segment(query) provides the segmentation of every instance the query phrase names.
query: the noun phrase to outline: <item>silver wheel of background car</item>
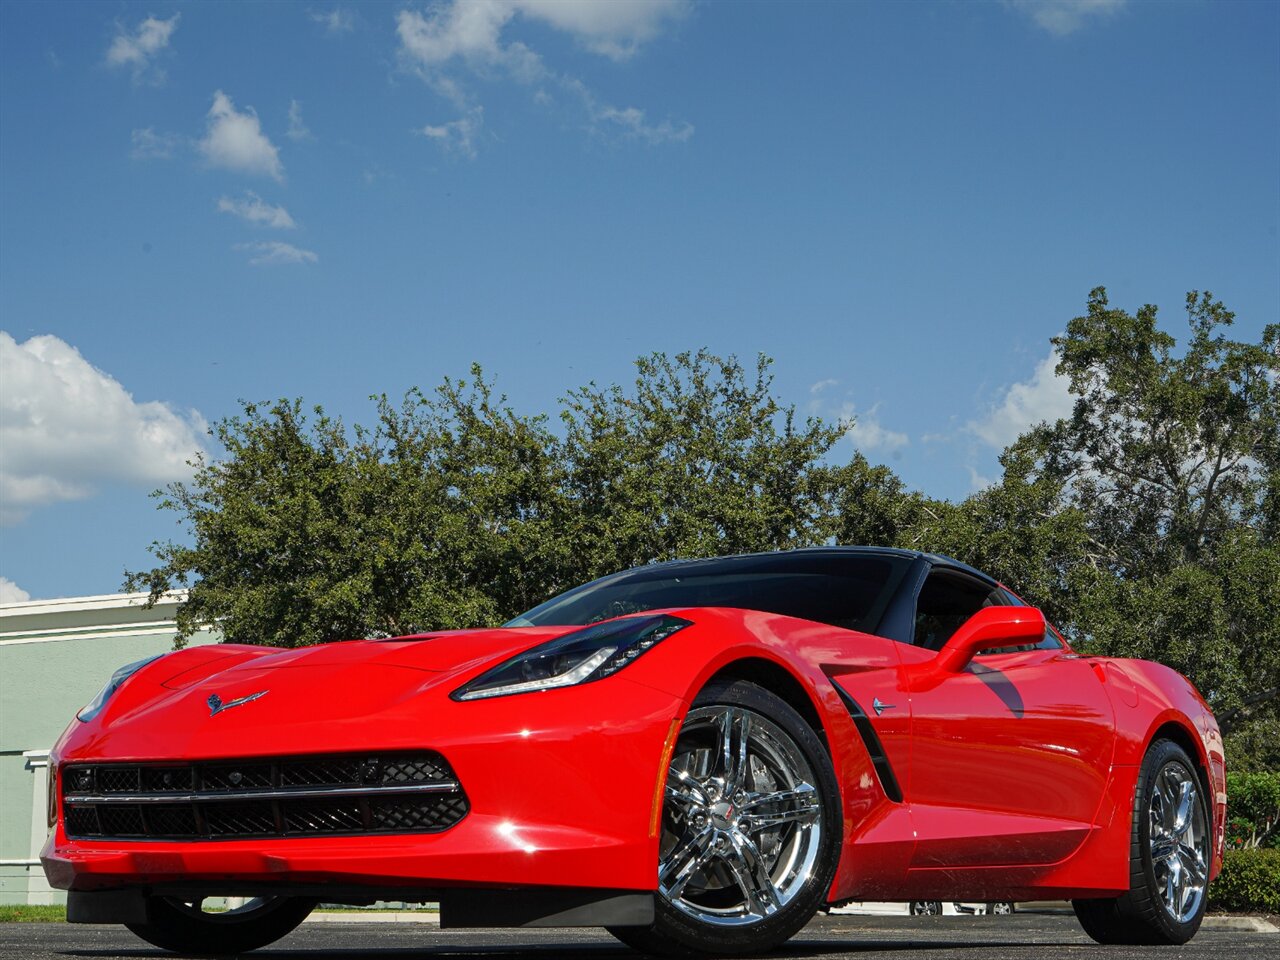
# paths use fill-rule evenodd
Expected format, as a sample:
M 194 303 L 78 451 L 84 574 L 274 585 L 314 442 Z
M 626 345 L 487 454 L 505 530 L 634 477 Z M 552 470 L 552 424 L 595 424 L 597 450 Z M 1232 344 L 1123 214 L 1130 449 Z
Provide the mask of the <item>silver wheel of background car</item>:
M 770 719 L 745 707 L 718 704 L 693 709 L 686 719 L 670 766 L 660 844 L 659 893 L 675 908 L 698 921 L 723 927 L 757 923 L 782 910 L 808 883 L 817 863 L 823 830 L 823 816 L 814 769 L 789 735 Z
M 1169 917 L 1179 923 L 1186 922 L 1198 912 L 1208 880 L 1208 832 L 1203 804 L 1199 800 L 1197 777 L 1179 759 L 1172 759 L 1165 763 L 1151 782 L 1148 803 L 1150 857 L 1158 892 Z
M 911 901 L 909 911 L 912 916 L 938 916 L 942 914 L 943 910 L 943 904 L 939 901 Z

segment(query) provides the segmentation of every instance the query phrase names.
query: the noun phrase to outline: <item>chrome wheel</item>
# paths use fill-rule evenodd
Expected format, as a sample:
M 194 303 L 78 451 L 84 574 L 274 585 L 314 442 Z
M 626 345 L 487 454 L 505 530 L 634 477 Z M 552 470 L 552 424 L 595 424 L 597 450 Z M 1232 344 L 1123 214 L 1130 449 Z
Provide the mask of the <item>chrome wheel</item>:
M 1196 776 L 1180 760 L 1171 760 L 1162 767 L 1152 781 L 1148 800 L 1149 850 L 1158 893 L 1169 916 L 1180 924 L 1195 916 L 1200 908 L 1208 878 L 1208 833 L 1203 805 L 1200 801 Z
M 697 920 L 719 926 L 741 926 L 759 922 L 781 911 L 806 885 L 815 871 L 823 833 L 823 816 L 815 772 L 792 738 L 773 721 L 746 707 L 719 704 L 692 709 L 686 720 L 668 771 L 659 861 L 659 894 L 677 910 Z

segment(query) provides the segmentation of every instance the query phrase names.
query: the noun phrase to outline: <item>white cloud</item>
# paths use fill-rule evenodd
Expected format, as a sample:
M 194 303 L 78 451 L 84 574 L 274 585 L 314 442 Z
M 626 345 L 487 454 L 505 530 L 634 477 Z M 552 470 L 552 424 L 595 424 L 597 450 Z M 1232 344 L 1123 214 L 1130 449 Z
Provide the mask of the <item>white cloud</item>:
M 966 465 L 965 468 L 969 476 L 970 486 L 970 492 L 975 493 L 979 492 L 995 485 L 995 481 L 980 472 L 971 465 Z
M 249 263 L 256 266 L 269 265 L 314 263 L 318 261 L 318 256 L 314 252 L 299 248 L 291 244 L 278 241 L 256 241 L 234 245 L 234 249 L 252 253 Z
M 175 134 L 157 134 L 151 127 L 133 130 L 131 134 L 131 156 L 135 159 L 143 160 L 162 159 L 170 159 L 176 150 L 182 143 L 182 136 Z
M 354 31 L 355 23 L 353 14 L 348 10 L 338 7 L 325 11 L 308 11 L 308 15 L 312 21 L 317 23 L 324 27 L 329 34 L 339 34 Z
M 695 128 L 690 123 L 683 121 L 677 123 L 667 120 L 656 123 L 648 122 L 645 111 L 632 107 L 619 109 L 609 106 L 604 106 L 592 112 L 593 119 L 600 122 L 612 124 L 621 129 L 625 136 L 654 144 L 666 142 L 684 142 L 691 138 Z
M 179 13 L 167 20 L 160 20 L 150 16 L 142 21 L 134 31 L 130 32 L 121 25 L 117 25 L 117 32 L 106 54 L 106 62 L 113 67 L 131 66 L 134 82 L 150 82 L 158 84 L 164 81 L 165 73 L 155 62 L 156 57 L 167 48 L 180 19 Z
M 30 594 L 8 578 L 0 576 L 0 604 L 11 603 L 18 603 L 30 600 Z
M 878 417 L 879 403 L 866 412 L 859 415 L 851 405 L 845 404 L 844 418 L 854 417 L 854 421 L 845 434 L 858 449 L 865 451 L 882 451 L 893 453 L 908 445 L 910 441 L 906 434 L 885 428 L 880 422 Z
M 229 96 L 219 90 L 214 93 L 213 103 L 208 113 L 206 134 L 197 146 L 210 165 L 248 174 L 269 176 L 282 182 L 284 173 L 277 149 L 263 132 L 256 112 L 250 107 L 238 112 Z
M 990 409 L 982 419 L 969 422 L 968 429 L 991 447 L 1002 450 L 1033 426 L 1043 422 L 1051 423 L 1071 415 L 1073 408 L 1073 399 L 1069 392 L 1069 378 L 1054 373 L 1059 359 L 1057 351 L 1051 351 L 1049 355 L 1039 363 L 1029 380 L 1013 384 L 1004 394 L 1002 400 Z
M 219 198 L 217 205 L 219 211 L 237 216 L 253 224 L 278 229 L 294 229 L 297 225 L 286 209 L 281 206 L 269 204 L 252 191 L 247 191 L 242 199 L 236 199 L 225 196 Z
M 1029 18 L 1037 26 L 1057 36 L 1065 36 L 1075 32 L 1094 19 L 1104 19 L 1114 15 L 1126 6 L 1128 0 L 1005 0 L 1005 6 Z
M 633 56 L 642 44 L 657 37 L 668 23 L 685 15 L 691 7 L 687 0 L 611 0 L 607 3 L 596 0 L 515 0 L 515 5 L 525 16 L 540 20 L 571 35 L 589 50 L 619 60 Z
M 439 125 L 427 125 L 420 129 L 421 134 L 440 143 L 445 148 L 471 158 L 476 156 L 475 141 L 483 126 L 483 108 L 475 107 L 464 117 Z
M 295 99 L 290 101 L 288 116 L 289 124 L 286 134 L 289 138 L 295 141 L 315 140 L 313 135 L 302 119 L 300 102 Z
M 19 345 L 7 332 L 0 333 L 0 448 L 5 453 L 0 470 L 0 524 L 9 525 L 21 521 L 31 509 L 60 501 L 88 498 L 102 482 L 115 482 L 151 486 L 190 476 L 187 461 L 199 453 L 206 424 L 196 411 L 178 412 L 165 402 L 137 402 L 116 379 L 89 364 L 74 347 L 51 335 L 36 336 Z
M 396 16 L 402 62 L 461 110 L 474 111 L 478 107 L 457 75 L 459 67 L 487 80 L 506 78 L 525 85 L 556 85 L 571 93 L 581 102 L 593 128 L 651 144 L 686 141 L 695 133 L 692 124 L 668 120 L 650 121 L 644 110 L 633 106 L 617 107 L 600 101 L 580 80 L 548 69 L 540 55 L 522 42 L 504 40 L 504 31 L 517 16 L 541 22 L 575 37 L 589 49 L 620 60 L 635 53 L 641 43 L 656 37 L 665 24 L 688 9 L 685 0 L 615 0 L 609 4 L 583 0 L 452 0 L 431 6 L 426 12 L 405 9 Z M 440 125 L 423 128 L 423 134 L 451 143 L 462 141 L 463 128 Z M 544 106 L 552 100 L 544 88 L 535 91 L 534 100 Z

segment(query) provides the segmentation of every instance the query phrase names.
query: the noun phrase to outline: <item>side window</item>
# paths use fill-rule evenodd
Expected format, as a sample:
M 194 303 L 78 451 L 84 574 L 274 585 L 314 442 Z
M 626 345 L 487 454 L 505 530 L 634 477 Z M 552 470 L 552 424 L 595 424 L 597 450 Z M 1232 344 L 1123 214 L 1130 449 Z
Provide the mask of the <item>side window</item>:
M 1044 638 L 1040 643 L 1033 645 L 1027 645 L 1004 648 L 989 651 L 985 653 L 990 654 L 1040 650 L 1063 649 L 1065 645 L 1054 627 L 1046 622 L 1046 629 Z M 1007 591 L 1002 591 L 1004 596 L 1003 603 L 1013 606 L 1027 606 L 1022 600 Z
M 914 641 L 915 645 L 931 650 L 939 650 L 961 625 L 982 608 L 1006 603 L 1004 592 L 956 571 L 936 570 L 929 574 L 917 598 Z

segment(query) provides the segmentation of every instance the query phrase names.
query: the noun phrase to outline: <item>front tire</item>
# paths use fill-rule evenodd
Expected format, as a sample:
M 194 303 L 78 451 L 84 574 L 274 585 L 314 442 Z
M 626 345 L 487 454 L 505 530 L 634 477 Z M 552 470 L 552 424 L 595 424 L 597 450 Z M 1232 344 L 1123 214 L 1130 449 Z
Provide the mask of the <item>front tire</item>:
M 1195 765 L 1185 751 L 1171 740 L 1156 740 L 1148 750 L 1139 772 L 1133 811 L 1130 854 L 1131 874 L 1129 892 L 1115 899 L 1073 900 L 1073 908 L 1084 929 L 1095 941 L 1105 944 L 1184 944 L 1196 934 L 1205 913 L 1211 837 L 1206 800 Z
M 838 787 L 825 748 L 803 718 L 781 698 L 751 683 L 740 682 L 712 684 L 697 697 L 682 727 L 669 768 L 660 841 L 655 923 L 649 928 L 610 928 L 610 932 L 639 951 L 668 955 L 699 953 L 738 955 L 770 950 L 796 934 L 823 904 L 835 870 L 842 829 Z
M 223 955 L 243 953 L 268 945 L 284 937 L 304 921 L 314 908 L 315 901 L 296 898 L 278 897 L 251 900 L 237 908 L 218 912 L 203 910 L 203 900 L 182 900 L 153 896 L 148 902 L 148 923 L 126 925 L 135 935 L 160 948 L 178 953 L 200 955 Z

